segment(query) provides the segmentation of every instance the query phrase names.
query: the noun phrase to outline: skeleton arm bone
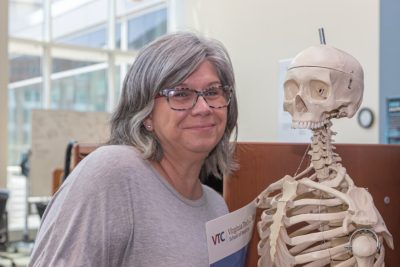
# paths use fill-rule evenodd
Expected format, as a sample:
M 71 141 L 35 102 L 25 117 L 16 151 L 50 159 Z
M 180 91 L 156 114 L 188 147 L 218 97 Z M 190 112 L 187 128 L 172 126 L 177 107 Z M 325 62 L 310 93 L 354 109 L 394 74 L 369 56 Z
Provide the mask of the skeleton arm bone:
M 381 246 L 379 255 L 375 255 L 378 257 L 376 257 L 376 261 L 374 265 L 374 267 L 384 267 L 385 248 L 384 246 Z M 382 237 L 379 237 L 379 241 L 382 245 L 383 239 Z
M 373 267 L 374 263 L 375 254 L 377 253 L 376 242 L 372 237 L 366 234 L 360 234 L 362 235 L 356 237 L 353 242 L 352 247 L 352 251 L 354 256 L 355 256 L 357 263 L 359 267 Z
M 378 236 L 373 230 L 367 228 L 363 228 L 355 231 L 353 233 L 350 237 L 349 243 L 350 245 L 349 247 L 355 258 L 359 267 L 373 267 L 374 263 L 375 255 L 378 254 L 381 248 L 380 238 Z

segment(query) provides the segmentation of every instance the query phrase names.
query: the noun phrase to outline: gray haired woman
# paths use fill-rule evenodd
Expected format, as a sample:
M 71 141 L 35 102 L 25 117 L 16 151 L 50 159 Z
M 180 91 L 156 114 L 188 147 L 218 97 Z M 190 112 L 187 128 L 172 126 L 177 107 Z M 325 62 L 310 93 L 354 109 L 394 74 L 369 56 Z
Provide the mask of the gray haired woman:
M 111 119 L 111 136 L 109 142 L 85 158 L 74 170 L 54 197 L 44 215 L 29 266 L 196 266 L 208 266 L 208 256 L 205 229 L 205 223 L 228 212 L 225 202 L 217 192 L 201 183 L 201 178 L 211 174 L 218 176 L 229 173 L 235 165 L 232 159 L 233 145 L 236 138 L 238 113 L 233 70 L 227 51 L 220 42 L 190 33 L 174 33 L 162 37 L 152 42 L 141 50 L 125 78 L 120 101 Z

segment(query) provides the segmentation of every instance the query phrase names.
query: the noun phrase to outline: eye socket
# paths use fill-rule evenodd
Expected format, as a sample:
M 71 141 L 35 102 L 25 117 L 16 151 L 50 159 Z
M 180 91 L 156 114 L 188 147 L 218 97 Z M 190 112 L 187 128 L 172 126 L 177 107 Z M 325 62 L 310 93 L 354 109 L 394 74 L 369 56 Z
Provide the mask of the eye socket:
M 328 97 L 330 92 L 330 88 L 325 82 L 318 80 L 311 80 L 310 83 L 310 92 L 312 99 L 319 100 L 326 100 Z
M 294 99 L 297 94 L 299 90 L 299 86 L 297 84 L 294 80 L 287 80 L 284 84 L 284 94 L 285 100 L 290 100 Z

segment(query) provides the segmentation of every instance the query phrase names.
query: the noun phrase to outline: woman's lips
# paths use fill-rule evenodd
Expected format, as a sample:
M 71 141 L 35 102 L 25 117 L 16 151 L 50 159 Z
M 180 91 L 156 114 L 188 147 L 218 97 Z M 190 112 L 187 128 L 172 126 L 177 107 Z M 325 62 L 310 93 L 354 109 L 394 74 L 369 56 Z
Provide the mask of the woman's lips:
M 185 128 L 188 129 L 207 129 L 211 128 L 215 126 L 215 124 L 201 124 L 199 125 L 195 125 L 187 127 Z
M 215 127 L 217 125 L 213 124 L 197 124 L 199 125 L 194 125 L 187 127 L 186 126 L 186 130 L 195 131 L 199 133 L 204 132 L 210 133 Z

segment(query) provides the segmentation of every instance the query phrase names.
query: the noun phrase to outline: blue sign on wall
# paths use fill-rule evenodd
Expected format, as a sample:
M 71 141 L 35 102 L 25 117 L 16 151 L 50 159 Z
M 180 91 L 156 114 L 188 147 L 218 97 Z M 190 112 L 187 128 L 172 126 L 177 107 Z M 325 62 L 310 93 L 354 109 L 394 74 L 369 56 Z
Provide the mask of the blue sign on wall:
M 387 140 L 389 144 L 400 144 L 400 98 L 389 98 L 387 101 L 388 126 L 387 133 Z

